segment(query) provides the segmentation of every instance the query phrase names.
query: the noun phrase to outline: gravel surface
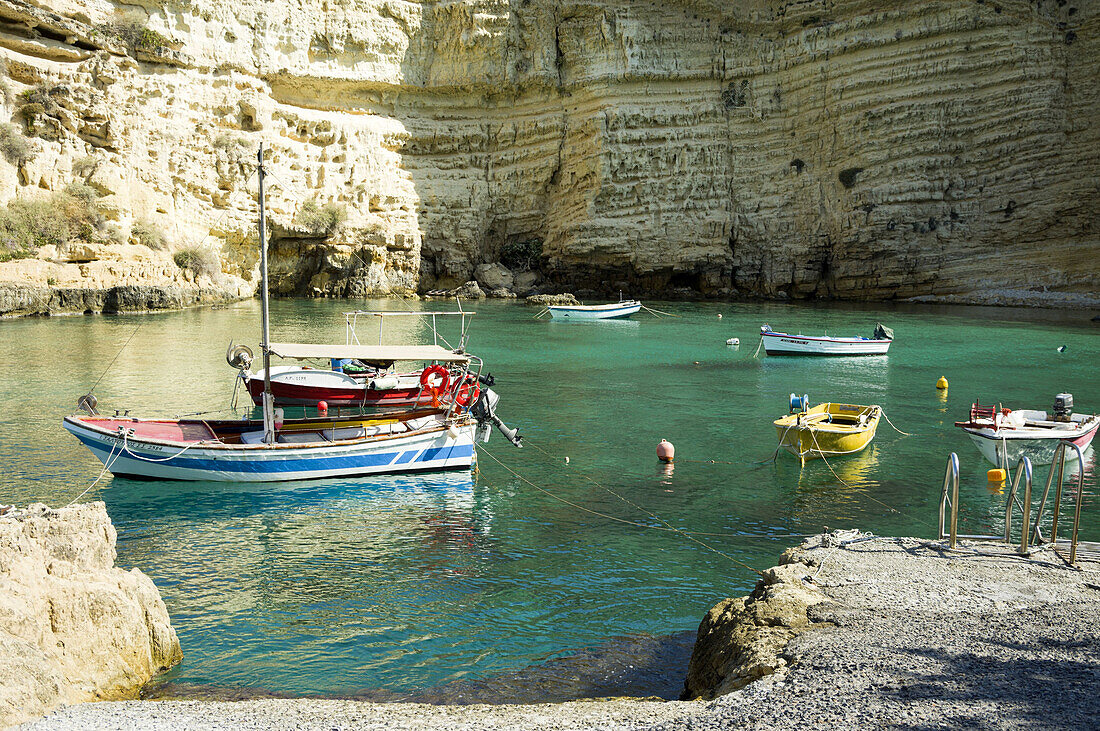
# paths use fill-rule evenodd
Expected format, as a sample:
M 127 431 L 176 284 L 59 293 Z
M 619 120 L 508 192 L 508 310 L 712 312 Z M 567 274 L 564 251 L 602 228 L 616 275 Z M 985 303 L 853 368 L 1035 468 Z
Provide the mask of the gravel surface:
M 786 649 L 794 668 L 783 677 L 770 677 L 710 703 L 615 699 L 539 705 L 443 706 L 304 699 L 270 699 L 231 703 L 149 701 L 87 704 L 62 709 L 27 729 L 347 729 L 351 728 L 514 729 L 720 729 L 887 728 L 1058 729 L 1097 728 L 1100 719 L 1100 564 L 1085 560 L 1082 571 L 1069 568 L 1048 551 L 1024 560 L 1004 546 L 972 544 L 954 553 L 931 541 L 881 538 L 840 548 L 813 546 L 796 554 L 799 559 L 821 566 L 814 581 L 834 602 L 813 606 L 810 617 L 822 625 L 794 639 Z

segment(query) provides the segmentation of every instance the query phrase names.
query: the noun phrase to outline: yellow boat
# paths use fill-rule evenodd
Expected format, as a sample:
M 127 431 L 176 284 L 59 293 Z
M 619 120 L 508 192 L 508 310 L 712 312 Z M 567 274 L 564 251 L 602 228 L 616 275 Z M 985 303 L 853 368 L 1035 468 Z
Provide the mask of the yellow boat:
M 809 408 L 804 398 L 798 404 L 802 409 L 774 421 L 779 439 L 779 446 L 799 458 L 804 465 L 806 458 L 827 457 L 858 453 L 873 440 L 882 411 L 878 405 L 867 406 L 835 403 L 825 403 Z M 797 402 L 792 397 L 792 406 Z

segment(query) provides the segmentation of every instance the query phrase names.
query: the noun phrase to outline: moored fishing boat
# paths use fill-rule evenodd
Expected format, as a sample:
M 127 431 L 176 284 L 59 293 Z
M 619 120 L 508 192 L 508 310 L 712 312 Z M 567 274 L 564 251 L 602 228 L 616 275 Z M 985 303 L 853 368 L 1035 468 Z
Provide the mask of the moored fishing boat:
M 836 356 L 875 355 L 886 355 L 893 340 L 893 331 L 880 324 L 876 326 L 871 338 L 856 336 L 852 337 L 814 336 L 794 335 L 787 333 L 774 331 L 766 324 L 761 327 L 761 336 L 764 349 L 767 355 L 813 355 Z
M 635 300 L 626 300 L 616 303 L 597 305 L 552 305 L 547 307 L 552 319 L 589 320 L 600 320 L 626 318 L 638 312 L 642 306 L 642 302 Z
M 995 465 L 1013 467 L 1026 455 L 1034 465 L 1046 465 L 1052 463 L 1059 441 L 1070 441 L 1083 451 L 1090 446 L 1100 426 L 1100 415 L 1074 414 L 1072 394 L 1062 393 L 1057 395 L 1051 412 L 1026 409 L 1013 410 L 999 406 L 983 406 L 977 401 L 971 408 L 967 421 L 954 422 L 967 434 L 987 460 Z M 1077 461 L 1076 450 L 1068 449 L 1065 454 L 1068 461 Z
M 258 155 L 260 215 L 262 341 L 263 365 L 262 420 L 247 419 L 220 421 L 185 419 L 164 420 L 98 416 L 94 395 L 83 396 L 79 403 L 89 414 L 66 416 L 63 426 L 89 448 L 111 474 L 156 479 L 262 482 L 468 468 L 475 463 L 474 439 L 486 440 L 493 425 L 518 447 L 520 435 L 506 427 L 494 412 L 499 397 L 488 388 L 480 389 L 481 360 L 435 345 L 398 347 L 350 345 L 278 344 L 270 342 L 267 251 L 264 212 L 264 185 L 263 148 Z M 368 362 L 416 360 L 437 362 L 425 387 L 431 393 L 432 409 L 379 417 L 341 416 L 284 421 L 273 405 L 270 356 L 299 359 L 336 358 Z
M 878 405 L 869 406 L 835 403 L 825 403 L 810 407 L 806 396 L 798 397 L 792 394 L 790 413 L 773 422 L 779 439 L 779 447 L 797 457 L 804 463 L 809 458 L 830 457 L 856 453 L 862 450 L 873 440 L 882 411 Z

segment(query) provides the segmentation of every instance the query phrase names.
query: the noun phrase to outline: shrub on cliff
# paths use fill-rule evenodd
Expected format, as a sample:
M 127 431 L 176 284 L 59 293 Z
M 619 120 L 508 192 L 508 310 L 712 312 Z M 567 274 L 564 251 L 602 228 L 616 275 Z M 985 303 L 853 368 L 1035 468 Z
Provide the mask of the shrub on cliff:
M 20 134 L 14 124 L 0 124 L 0 152 L 9 163 L 18 166 L 25 164 L 34 158 L 34 153 L 27 139 Z
M 295 218 L 295 223 L 302 228 L 316 235 L 330 236 L 337 231 L 346 219 L 346 211 L 344 207 L 335 203 L 327 203 L 320 207 L 315 201 L 306 201 Z
M 154 250 L 164 250 L 168 248 L 167 239 L 161 230 L 145 219 L 134 222 L 131 231 L 131 236 L 140 244 Z
M 222 272 L 219 257 L 209 249 L 192 245 L 177 250 L 173 256 L 173 260 L 179 268 L 191 271 L 196 277 L 204 275 L 212 279 Z
M 148 53 L 162 53 L 170 49 L 170 40 L 162 34 L 145 26 L 141 20 L 134 19 L 105 23 L 96 29 L 101 34 L 115 39 L 125 45 L 131 52 L 138 51 L 144 51 Z
M 72 184 L 64 191 L 55 193 L 47 199 L 14 200 L 0 210 L 0 261 L 34 256 L 41 246 L 50 245 L 64 247 L 75 240 L 98 242 L 109 240 L 112 232 L 106 228 L 104 219 L 96 207 L 96 193 L 84 184 Z

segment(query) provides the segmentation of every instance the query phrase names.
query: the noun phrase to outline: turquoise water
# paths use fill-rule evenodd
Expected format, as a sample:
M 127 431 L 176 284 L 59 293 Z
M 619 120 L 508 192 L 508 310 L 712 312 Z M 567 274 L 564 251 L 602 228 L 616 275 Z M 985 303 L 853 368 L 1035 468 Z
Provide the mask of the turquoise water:
M 519 451 L 494 434 L 475 476 L 460 473 L 256 486 L 143 482 L 106 477 L 80 500 L 104 499 L 119 531 L 119 564 L 147 572 L 161 588 L 186 658 L 168 677 L 171 682 L 305 694 L 397 692 L 489 678 L 559 661 L 584 648 L 632 647 L 643 638 L 693 630 L 716 600 L 750 590 L 754 577 L 731 559 L 763 569 L 800 534 L 853 526 L 883 534 L 932 536 L 945 460 L 955 450 L 963 466 L 961 531 L 990 531 L 1003 516 L 1004 497 L 986 489 L 986 462 L 953 424 L 977 397 L 1018 407 L 1048 408 L 1058 390 L 1072 391 L 1078 412 L 1100 411 L 1100 329 L 1085 314 L 946 307 L 812 307 L 770 304 L 656 304 L 681 317 L 568 325 L 531 319 L 536 310 L 505 302 L 478 303 L 471 346 L 497 378 L 501 417 L 525 435 L 528 446 Z M 96 389 L 102 408 L 164 415 L 226 408 L 235 376 L 222 356 L 231 337 L 256 347 L 259 306 L 251 303 L 157 315 L 28 319 L 1 323 L 0 502 L 69 503 L 100 473 L 100 464 L 60 427 L 60 420 L 134 335 Z M 883 423 L 869 451 L 830 463 L 844 485 L 818 460 L 802 469 L 786 454 L 770 464 L 776 438 L 770 421 L 785 413 L 791 391 L 824 400 L 880 404 L 905 437 Z M 760 323 L 791 331 L 869 334 L 878 319 L 896 330 L 889 357 L 844 359 L 753 358 Z M 279 301 L 273 304 L 274 341 L 343 341 L 345 301 Z M 1099 485 L 1088 456 L 1083 537 L 1100 541 Z M 670 475 L 656 465 L 654 446 L 663 437 L 676 444 L 677 461 Z M 666 529 L 663 523 L 695 534 L 706 547 Z M 952 384 L 944 399 L 933 385 L 942 374 Z M 355 302 L 355 306 L 403 307 L 399 302 Z

